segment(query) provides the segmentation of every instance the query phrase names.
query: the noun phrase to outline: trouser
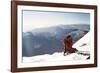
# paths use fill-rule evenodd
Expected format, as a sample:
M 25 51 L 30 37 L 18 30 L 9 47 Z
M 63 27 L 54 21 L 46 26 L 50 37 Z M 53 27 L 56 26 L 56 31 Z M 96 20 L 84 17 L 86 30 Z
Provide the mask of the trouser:
M 76 53 L 74 52 L 79 51 L 75 48 L 65 48 L 64 53 L 65 55 L 66 52 L 71 53 Z

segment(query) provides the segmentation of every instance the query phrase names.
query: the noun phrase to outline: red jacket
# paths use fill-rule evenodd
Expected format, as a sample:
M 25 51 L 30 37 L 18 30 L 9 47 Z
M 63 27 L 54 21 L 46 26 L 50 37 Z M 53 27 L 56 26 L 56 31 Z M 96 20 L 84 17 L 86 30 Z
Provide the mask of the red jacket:
M 77 52 L 77 49 L 72 47 L 73 43 L 73 41 L 71 37 L 67 38 L 67 36 L 64 40 L 64 52 L 68 52 L 67 51 L 71 53 L 75 52 L 76 50 Z

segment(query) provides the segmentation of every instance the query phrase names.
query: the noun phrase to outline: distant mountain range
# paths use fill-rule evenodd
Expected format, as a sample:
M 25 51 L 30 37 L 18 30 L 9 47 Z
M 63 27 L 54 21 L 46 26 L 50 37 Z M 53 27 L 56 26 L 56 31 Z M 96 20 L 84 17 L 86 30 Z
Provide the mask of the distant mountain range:
M 62 46 L 62 40 L 63 40 L 65 36 L 70 35 L 72 36 L 73 40 L 74 43 L 84 36 L 90 29 L 90 25 L 88 24 L 73 24 L 69 25 L 61 25 L 45 28 L 40 28 L 34 29 L 31 31 L 27 32 L 23 32 L 22 45 L 22 55 L 24 56 L 28 56 L 26 57 L 31 56 L 33 56 L 47 54 L 52 54 L 56 52 L 61 52 L 63 51 Z

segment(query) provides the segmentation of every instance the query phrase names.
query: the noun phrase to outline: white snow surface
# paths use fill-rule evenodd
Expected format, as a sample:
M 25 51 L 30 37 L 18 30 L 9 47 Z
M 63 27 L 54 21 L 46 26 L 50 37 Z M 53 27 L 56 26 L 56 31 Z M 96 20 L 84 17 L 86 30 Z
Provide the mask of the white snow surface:
M 90 51 L 91 47 L 90 49 L 90 32 L 89 32 L 85 35 L 83 36 L 85 37 L 83 37 L 74 44 L 73 43 L 73 47 L 79 49 L 77 50 L 86 51 Z M 84 46 L 82 46 L 83 44 Z M 85 44 L 86 45 L 84 45 L 84 44 Z
M 85 59 L 89 56 L 78 55 L 77 53 L 70 54 L 65 56 L 63 56 L 63 52 L 59 53 L 55 53 L 51 55 L 48 54 L 36 56 L 30 57 L 23 57 L 23 62 L 44 62 L 57 61 L 63 61 L 76 60 L 87 60 Z
M 33 63 L 38 62 L 45 62 L 58 61 L 64 61 L 75 60 L 73 61 L 78 60 L 85 60 L 90 56 L 86 55 L 82 55 L 77 53 L 73 53 L 65 56 L 64 57 L 63 52 L 56 52 L 51 55 L 49 54 L 40 55 L 29 57 L 23 57 L 23 61 L 24 63 L 28 63 L 35 62 Z M 89 34 L 91 33 L 87 33 L 87 34 L 74 44 L 73 47 L 78 49 L 78 50 L 83 52 L 91 54 L 90 53 L 90 49 L 89 38 Z

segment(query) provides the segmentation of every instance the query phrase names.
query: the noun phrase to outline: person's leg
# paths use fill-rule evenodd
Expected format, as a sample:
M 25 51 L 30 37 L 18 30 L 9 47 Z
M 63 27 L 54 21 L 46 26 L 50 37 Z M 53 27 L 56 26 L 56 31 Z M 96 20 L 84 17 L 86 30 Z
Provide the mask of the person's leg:
M 66 45 L 64 49 L 64 54 L 62 55 L 66 56 Z
M 66 50 L 64 50 L 64 56 L 66 56 Z
M 74 52 L 78 52 L 79 51 L 75 48 L 73 48 L 74 50 Z
M 78 51 L 76 48 L 70 48 L 69 52 L 72 53 L 74 53 Z

